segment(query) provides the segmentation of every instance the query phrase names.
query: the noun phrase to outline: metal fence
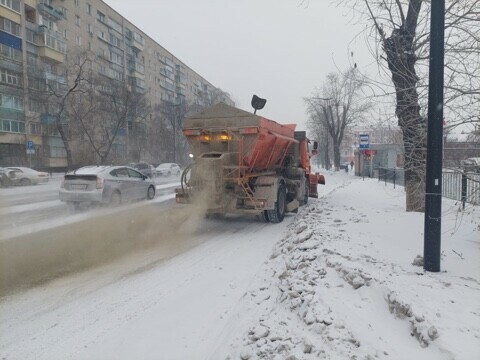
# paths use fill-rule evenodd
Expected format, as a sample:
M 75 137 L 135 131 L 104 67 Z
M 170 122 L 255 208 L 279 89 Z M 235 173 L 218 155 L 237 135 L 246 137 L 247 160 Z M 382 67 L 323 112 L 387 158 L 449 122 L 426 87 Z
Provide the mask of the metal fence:
M 469 203 L 475 205 L 480 205 L 480 173 L 466 173 L 459 171 L 442 171 L 442 196 L 450 199 L 462 201 L 465 207 L 465 203 Z M 394 188 L 397 185 L 404 186 L 405 183 L 404 168 L 377 168 L 378 174 L 378 180 L 386 183 L 384 184 L 390 183 L 394 185 Z
M 404 174 L 404 169 L 402 168 L 384 168 L 380 167 L 375 170 L 378 171 L 378 180 L 380 181 L 384 181 L 386 185 L 387 183 L 391 183 L 395 186 L 397 185 L 404 186 L 405 181 Z
M 444 197 L 456 200 L 461 200 L 465 206 L 465 202 L 475 205 L 480 205 L 480 174 L 476 173 L 453 172 L 444 171 L 442 174 L 442 194 Z

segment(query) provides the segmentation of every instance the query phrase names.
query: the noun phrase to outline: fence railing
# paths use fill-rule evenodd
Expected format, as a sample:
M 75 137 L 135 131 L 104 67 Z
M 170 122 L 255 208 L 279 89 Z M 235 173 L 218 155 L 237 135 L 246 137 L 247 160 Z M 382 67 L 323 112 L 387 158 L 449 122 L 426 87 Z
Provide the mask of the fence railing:
M 464 207 L 466 202 L 475 205 L 480 205 L 480 174 L 474 173 L 454 172 L 444 171 L 442 174 L 442 194 L 444 197 L 456 200 L 461 200 Z
M 480 205 L 480 173 L 467 173 L 459 171 L 450 171 L 446 170 L 442 172 L 442 195 L 443 197 L 464 202 L 463 203 L 463 208 L 466 202 L 474 205 Z M 404 186 L 405 183 L 404 168 L 377 168 L 378 174 L 378 180 L 386 183 L 391 183 L 395 186 L 397 185 Z
M 375 170 L 378 171 L 378 180 L 380 181 L 384 181 L 386 186 L 387 183 L 391 183 L 395 186 L 397 185 L 404 186 L 405 181 L 404 176 L 404 169 L 402 168 L 382 168 L 380 167 Z

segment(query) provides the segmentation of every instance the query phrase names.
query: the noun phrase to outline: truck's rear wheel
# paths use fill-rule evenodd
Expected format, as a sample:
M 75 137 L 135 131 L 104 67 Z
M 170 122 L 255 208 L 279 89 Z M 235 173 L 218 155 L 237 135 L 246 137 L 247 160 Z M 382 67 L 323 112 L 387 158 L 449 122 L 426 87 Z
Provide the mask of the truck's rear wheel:
M 272 210 L 268 210 L 267 213 L 269 219 L 271 223 L 278 223 L 282 222 L 285 216 L 286 204 L 286 191 L 285 186 L 282 182 L 279 187 L 277 193 L 277 200 L 275 203 L 275 208 Z

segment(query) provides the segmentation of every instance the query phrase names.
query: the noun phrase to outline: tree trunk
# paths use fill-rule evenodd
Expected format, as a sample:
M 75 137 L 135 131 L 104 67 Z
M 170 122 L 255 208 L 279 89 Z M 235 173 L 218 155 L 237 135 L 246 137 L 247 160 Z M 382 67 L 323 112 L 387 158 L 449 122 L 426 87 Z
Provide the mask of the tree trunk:
M 72 152 L 69 143 L 68 137 L 65 130 L 63 126 L 64 125 L 59 122 L 57 122 L 57 129 L 59 132 L 65 148 L 66 153 L 67 165 L 67 170 L 71 169 L 73 165 L 72 156 Z
M 340 147 L 338 143 L 336 141 L 333 146 L 334 154 L 334 166 L 336 171 L 339 171 L 340 167 Z
M 403 132 L 405 165 L 406 210 L 424 212 L 425 202 L 426 130 L 426 119 L 421 117 L 417 88 L 418 79 L 415 69 L 416 56 L 414 50 L 414 38 L 418 15 L 421 5 L 421 0 L 412 0 L 409 5 L 409 9 L 406 23 L 398 29 L 393 30 L 392 35 L 384 40 L 384 47 L 396 92 L 396 113 L 399 125 Z

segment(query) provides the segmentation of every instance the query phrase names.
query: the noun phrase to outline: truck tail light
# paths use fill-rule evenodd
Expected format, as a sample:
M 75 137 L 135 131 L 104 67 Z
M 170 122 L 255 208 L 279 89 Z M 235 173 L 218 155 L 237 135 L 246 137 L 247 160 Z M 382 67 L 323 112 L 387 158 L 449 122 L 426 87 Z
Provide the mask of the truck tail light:
M 102 189 L 104 186 L 104 178 L 100 177 L 97 177 L 96 184 L 96 189 Z
M 210 142 L 211 140 L 211 136 L 208 134 L 203 134 L 201 135 L 200 136 L 200 142 Z
M 232 138 L 229 134 L 225 133 L 221 133 L 223 134 L 218 135 L 218 140 L 223 141 L 228 141 L 232 139 Z

